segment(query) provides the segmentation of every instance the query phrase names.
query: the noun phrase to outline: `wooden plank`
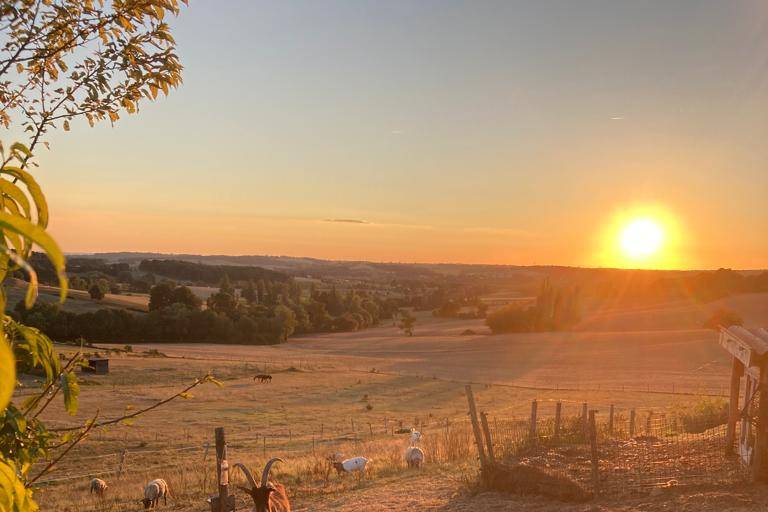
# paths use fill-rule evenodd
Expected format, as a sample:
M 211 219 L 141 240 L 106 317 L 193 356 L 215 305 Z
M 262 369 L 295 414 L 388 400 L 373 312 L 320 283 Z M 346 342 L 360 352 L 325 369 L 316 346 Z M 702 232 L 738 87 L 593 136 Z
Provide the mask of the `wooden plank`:
M 732 335 L 726 331 L 721 331 L 719 339 L 719 344 L 725 349 L 734 357 L 738 359 L 746 368 L 752 365 L 752 349 L 749 344 Z
M 479 458 L 481 466 L 481 469 L 487 467 L 487 460 L 483 444 L 483 440 L 479 423 L 478 418 L 474 396 L 472 390 L 471 385 L 466 385 L 465 389 L 468 401 L 470 418 L 476 443 Z
M 729 409 L 726 437 L 726 455 L 733 454 L 733 449 L 735 437 L 736 427 L 739 417 L 739 405 L 740 381 L 744 371 L 744 366 L 738 358 L 733 357 L 730 384 Z

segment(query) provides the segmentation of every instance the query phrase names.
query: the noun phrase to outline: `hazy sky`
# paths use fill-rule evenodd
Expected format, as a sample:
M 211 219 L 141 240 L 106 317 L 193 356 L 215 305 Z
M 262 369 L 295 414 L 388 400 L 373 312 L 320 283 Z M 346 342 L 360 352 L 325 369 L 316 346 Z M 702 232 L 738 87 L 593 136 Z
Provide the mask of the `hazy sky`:
M 139 116 L 124 116 L 115 127 L 79 125 L 51 137 L 52 151 L 41 153 L 39 175 L 53 208 L 52 230 L 67 252 L 120 250 L 236 254 L 280 254 L 349 259 L 588 265 L 622 265 L 605 257 L 607 235 L 619 216 L 650 208 L 664 213 L 671 238 L 662 266 L 768 268 L 768 7 L 763 0 L 555 1 L 308 1 L 194 0 L 173 25 L 184 67 L 184 85 L 167 99 L 144 105 Z

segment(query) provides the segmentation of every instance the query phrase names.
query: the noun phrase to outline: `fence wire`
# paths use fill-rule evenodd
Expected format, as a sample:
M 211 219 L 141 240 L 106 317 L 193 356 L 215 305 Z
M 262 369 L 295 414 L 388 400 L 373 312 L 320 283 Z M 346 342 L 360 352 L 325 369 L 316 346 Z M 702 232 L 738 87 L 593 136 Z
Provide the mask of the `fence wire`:
M 651 412 L 637 415 L 615 412 L 612 423 L 607 417 L 596 423 L 594 442 L 596 446 L 597 461 L 594 457 L 590 423 L 582 414 L 562 416 L 558 427 L 554 418 L 537 419 L 534 430 L 531 420 L 493 418 L 489 423 L 494 454 L 497 460 L 530 465 L 551 472 L 563 474 L 597 494 L 623 494 L 677 486 L 722 485 L 746 481 L 749 477 L 748 469 L 734 456 L 726 456 L 726 425 L 710 418 L 697 422 L 681 419 L 675 416 L 655 415 Z M 634 426 L 630 422 L 630 417 L 635 419 Z

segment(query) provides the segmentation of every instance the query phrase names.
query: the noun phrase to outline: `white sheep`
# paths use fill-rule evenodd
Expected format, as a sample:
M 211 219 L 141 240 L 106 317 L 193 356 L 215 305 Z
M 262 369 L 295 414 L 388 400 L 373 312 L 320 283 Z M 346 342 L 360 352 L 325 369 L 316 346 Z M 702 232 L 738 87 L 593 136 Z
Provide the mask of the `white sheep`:
M 333 462 L 333 466 L 336 470 L 338 474 L 358 472 L 362 474 L 365 470 L 367 465 L 371 460 L 361 456 L 359 456 L 340 461 Z
M 162 498 L 167 506 L 167 498 L 169 494 L 169 490 L 168 485 L 164 479 L 155 479 L 148 483 L 144 490 L 144 497 L 141 501 L 146 509 L 154 508 L 158 503 L 161 497 Z
M 93 478 L 90 482 L 90 495 L 95 493 L 98 497 L 103 498 L 106 491 L 108 487 L 107 483 L 103 480 L 98 478 Z
M 425 456 L 423 450 L 420 448 L 415 446 L 411 446 L 406 449 L 405 454 L 405 459 L 406 463 L 409 468 L 420 468 L 424 461 Z

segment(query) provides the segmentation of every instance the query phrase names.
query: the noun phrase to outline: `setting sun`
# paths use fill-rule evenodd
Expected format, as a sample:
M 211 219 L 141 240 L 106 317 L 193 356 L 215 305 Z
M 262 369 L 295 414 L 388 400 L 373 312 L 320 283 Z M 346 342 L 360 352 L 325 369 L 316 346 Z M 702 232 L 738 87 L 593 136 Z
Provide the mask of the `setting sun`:
M 597 261 L 600 265 L 621 268 L 666 269 L 678 267 L 685 251 L 684 244 L 686 237 L 679 218 L 663 205 L 645 203 L 626 206 L 613 213 L 600 233 Z
M 636 260 L 643 260 L 657 253 L 662 247 L 664 243 L 664 230 L 654 219 L 640 218 L 632 221 L 625 226 L 621 232 L 620 237 L 620 241 L 621 249 L 626 258 Z

